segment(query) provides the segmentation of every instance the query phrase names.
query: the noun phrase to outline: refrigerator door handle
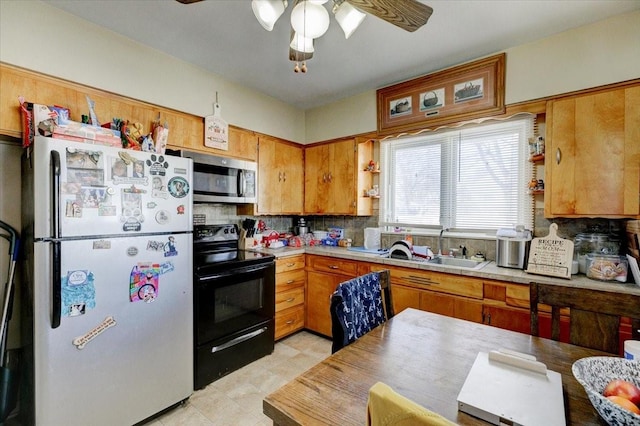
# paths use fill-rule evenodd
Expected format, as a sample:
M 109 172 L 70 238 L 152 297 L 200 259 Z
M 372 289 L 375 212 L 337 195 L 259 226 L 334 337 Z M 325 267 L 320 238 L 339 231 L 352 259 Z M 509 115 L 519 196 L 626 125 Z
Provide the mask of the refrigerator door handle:
M 51 152 L 51 194 L 52 206 L 51 204 L 52 235 L 55 240 L 52 243 L 52 274 L 51 278 L 52 282 L 52 298 L 51 327 L 54 329 L 60 326 L 61 318 L 61 244 L 57 239 L 61 237 L 60 216 L 60 175 L 61 171 L 60 154 L 55 150 Z
M 60 154 L 56 151 L 51 151 L 51 180 L 52 184 L 51 189 L 51 197 L 52 203 L 51 207 L 52 231 L 52 236 L 55 238 L 61 238 L 60 219 L 60 175 L 61 171 Z
M 62 307 L 61 296 L 61 243 L 58 241 L 52 241 L 52 255 L 53 257 L 51 282 L 52 288 L 51 327 L 54 329 L 59 327 L 61 322 L 61 311 Z

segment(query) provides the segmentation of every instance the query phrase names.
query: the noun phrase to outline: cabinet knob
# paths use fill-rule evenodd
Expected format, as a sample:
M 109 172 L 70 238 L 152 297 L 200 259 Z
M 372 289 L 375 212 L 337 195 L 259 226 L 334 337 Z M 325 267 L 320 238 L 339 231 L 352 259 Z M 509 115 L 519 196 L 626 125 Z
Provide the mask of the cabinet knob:
M 561 160 L 561 152 L 560 148 L 557 148 L 556 153 L 556 161 L 558 165 L 560 164 Z

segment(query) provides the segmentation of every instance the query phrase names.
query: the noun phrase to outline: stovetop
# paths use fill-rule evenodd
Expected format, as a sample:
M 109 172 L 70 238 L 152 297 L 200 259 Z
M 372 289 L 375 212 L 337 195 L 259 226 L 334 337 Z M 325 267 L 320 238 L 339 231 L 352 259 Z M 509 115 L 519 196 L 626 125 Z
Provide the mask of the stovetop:
M 194 250 L 193 255 L 194 269 L 197 275 L 204 276 L 230 270 L 242 268 L 260 264 L 271 263 L 275 261 L 275 256 L 248 250 L 239 249 L 239 238 L 237 225 L 229 225 L 200 225 L 194 226 Z

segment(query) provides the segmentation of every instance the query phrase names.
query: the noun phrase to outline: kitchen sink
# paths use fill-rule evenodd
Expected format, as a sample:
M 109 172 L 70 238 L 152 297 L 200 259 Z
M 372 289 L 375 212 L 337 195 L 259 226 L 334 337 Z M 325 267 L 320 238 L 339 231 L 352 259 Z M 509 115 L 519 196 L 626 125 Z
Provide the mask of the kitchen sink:
M 470 259 L 466 259 L 449 257 L 436 257 L 427 261 L 431 264 L 439 264 L 445 266 L 449 266 L 462 268 L 473 269 L 480 269 L 490 262 L 487 261 L 479 262 Z

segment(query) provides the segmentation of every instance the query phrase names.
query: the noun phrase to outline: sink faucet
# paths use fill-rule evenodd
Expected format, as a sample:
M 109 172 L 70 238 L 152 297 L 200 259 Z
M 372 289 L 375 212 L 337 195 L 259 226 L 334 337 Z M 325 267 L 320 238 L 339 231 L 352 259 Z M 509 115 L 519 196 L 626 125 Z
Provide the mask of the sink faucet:
M 444 232 L 449 230 L 450 229 L 446 228 L 443 227 L 439 234 L 438 243 L 438 256 L 442 256 L 442 240 L 443 234 Z

